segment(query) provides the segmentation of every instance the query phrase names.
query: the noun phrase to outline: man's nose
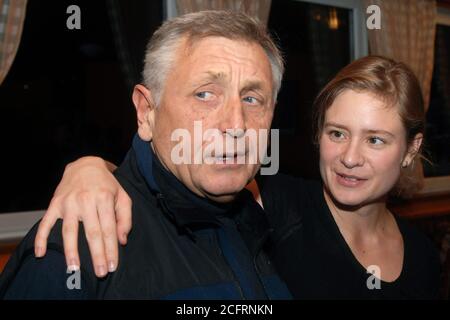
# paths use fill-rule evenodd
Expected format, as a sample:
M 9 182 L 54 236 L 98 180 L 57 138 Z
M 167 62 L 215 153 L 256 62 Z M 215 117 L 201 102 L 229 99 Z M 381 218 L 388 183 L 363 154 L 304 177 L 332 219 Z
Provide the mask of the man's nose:
M 222 109 L 219 122 L 220 122 L 219 128 L 223 134 L 227 132 L 235 137 L 239 137 L 245 133 L 246 129 L 246 121 L 243 107 L 240 97 L 234 97 L 229 99 L 228 99 L 226 103 Z
M 358 141 L 357 140 L 353 140 L 348 143 L 344 146 L 344 149 L 341 155 L 341 162 L 346 168 L 350 169 L 356 167 L 365 165 L 364 164 L 364 157 L 362 149 L 362 147 Z

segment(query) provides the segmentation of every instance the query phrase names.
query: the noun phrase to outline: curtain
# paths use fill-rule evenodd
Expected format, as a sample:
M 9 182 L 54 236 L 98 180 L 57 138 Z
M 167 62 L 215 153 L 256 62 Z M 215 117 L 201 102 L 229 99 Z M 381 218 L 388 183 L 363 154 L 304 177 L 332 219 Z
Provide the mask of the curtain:
M 434 0 L 366 0 L 367 5 L 374 4 L 379 6 L 381 10 L 381 29 L 368 30 L 370 53 L 373 54 L 386 56 L 405 63 L 409 65 L 415 73 L 418 78 L 421 85 L 425 103 L 426 110 L 428 107 L 434 60 L 435 26 L 436 22 L 436 4 Z
M 20 41 L 25 17 L 27 0 L 0 0 L 0 86 L 7 74 L 14 60 Z
M 271 0 L 176 0 L 178 15 L 204 10 L 226 10 L 241 11 L 255 18 L 258 18 L 263 24 L 267 25 L 269 15 L 270 11 Z
M 376 55 L 382 55 L 405 63 L 411 67 L 420 82 L 425 104 L 425 110 L 427 110 L 430 98 L 430 92 L 434 62 L 434 51 L 436 20 L 436 2 L 433 0 L 365 0 L 366 7 L 373 4 L 379 6 L 381 10 L 381 29 L 368 30 L 369 43 L 370 53 Z M 409 196 L 416 192 L 422 188 L 424 178 L 422 165 L 420 161 L 416 161 L 416 165 L 412 168 L 412 172 L 402 178 L 410 183 L 402 184 L 403 196 Z

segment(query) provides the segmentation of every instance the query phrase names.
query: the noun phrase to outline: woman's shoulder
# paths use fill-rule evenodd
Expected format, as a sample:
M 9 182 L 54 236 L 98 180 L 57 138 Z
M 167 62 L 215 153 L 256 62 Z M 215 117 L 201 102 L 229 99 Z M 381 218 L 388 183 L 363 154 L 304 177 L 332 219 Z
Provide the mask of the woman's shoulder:
M 418 294 L 425 299 L 432 299 L 437 297 L 439 289 L 440 277 L 440 271 L 441 267 L 439 251 L 436 245 L 420 230 L 415 225 L 411 225 L 410 222 L 400 218 L 396 218 L 403 237 L 405 249 L 405 257 L 407 260 L 407 268 L 408 278 L 411 283 L 411 285 L 415 287 Z
M 266 212 L 272 227 L 278 230 L 282 230 L 300 224 L 304 214 L 309 210 L 311 199 L 319 198 L 315 194 L 320 195 L 322 188 L 320 182 L 287 175 L 282 173 L 271 176 L 260 176 L 256 178 L 260 192 L 264 208 Z
M 260 175 L 256 177 L 257 182 L 262 194 L 267 197 L 272 197 L 278 195 L 287 198 L 293 197 L 297 197 L 303 194 L 321 190 L 321 185 L 320 181 L 316 180 L 308 180 L 303 178 L 285 174 L 281 173 L 275 174 L 277 175 L 263 176 Z
M 438 251 L 436 247 L 428 236 L 420 230 L 416 225 L 412 225 L 409 221 L 403 218 L 397 218 L 397 222 L 398 224 L 406 245 L 414 248 L 415 255 L 420 256 L 422 255 L 427 256 L 438 256 Z

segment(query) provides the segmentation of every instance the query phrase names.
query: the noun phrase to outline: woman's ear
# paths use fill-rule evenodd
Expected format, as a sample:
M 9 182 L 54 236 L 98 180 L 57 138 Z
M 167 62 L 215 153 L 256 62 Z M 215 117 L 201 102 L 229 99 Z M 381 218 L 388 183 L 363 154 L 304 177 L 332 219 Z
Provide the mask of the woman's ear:
M 154 125 L 155 111 L 155 106 L 151 91 L 142 85 L 138 84 L 134 88 L 132 96 L 132 99 L 137 112 L 138 131 L 139 137 L 145 141 L 151 141 L 153 136 Z
M 423 134 L 421 133 L 417 133 L 412 141 L 409 145 L 408 148 L 407 152 L 402 162 L 402 167 L 406 168 L 407 167 L 413 162 L 414 158 L 417 154 L 419 151 L 423 141 Z

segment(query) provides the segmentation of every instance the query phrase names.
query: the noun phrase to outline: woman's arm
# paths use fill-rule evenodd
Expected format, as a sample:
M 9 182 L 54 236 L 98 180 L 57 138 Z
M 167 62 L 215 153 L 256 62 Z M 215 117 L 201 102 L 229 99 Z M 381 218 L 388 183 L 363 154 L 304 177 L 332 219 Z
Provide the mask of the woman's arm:
M 65 257 L 67 265 L 73 267 L 80 267 L 80 262 L 78 252 L 78 226 L 80 221 L 83 223 L 96 275 L 102 277 L 115 270 L 118 264 L 118 241 L 124 246 L 127 241 L 127 236 L 131 229 L 131 200 L 112 173 L 116 169 L 115 165 L 97 157 L 83 157 L 66 166 L 62 179 L 57 188 L 48 209 L 40 223 L 35 240 L 35 257 L 43 257 L 46 252 L 48 236 L 57 219 L 63 219 L 62 231 Z M 257 183 L 254 179 L 247 187 L 252 193 L 256 201 L 262 206 L 262 201 Z
M 63 176 L 54 194 L 47 211 L 41 221 L 38 230 L 35 241 L 35 255 L 40 258 L 46 254 L 48 236 L 57 219 L 63 219 L 63 233 L 65 257 L 68 266 L 80 266 L 78 251 L 78 227 L 79 221 L 83 221 L 89 247 L 95 268 L 96 275 L 100 277 L 105 276 L 109 272 L 114 272 L 118 264 L 118 241 L 124 246 L 127 241 L 127 236 L 131 229 L 131 199 L 112 174 L 117 166 L 97 157 L 84 157 L 66 166 Z

